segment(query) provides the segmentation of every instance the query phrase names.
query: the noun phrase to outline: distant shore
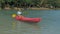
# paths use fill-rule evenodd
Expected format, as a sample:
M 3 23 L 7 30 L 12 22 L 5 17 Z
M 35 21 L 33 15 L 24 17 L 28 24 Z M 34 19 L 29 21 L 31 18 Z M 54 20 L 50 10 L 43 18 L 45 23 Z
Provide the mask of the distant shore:
M 50 10 L 50 8 L 28 8 L 26 9 L 38 10 Z M 13 8 L 5 7 L 4 9 L 8 10 L 12 9 L 16 10 L 18 9 L 22 9 L 24 8 L 19 8 L 15 7 Z M 1 7 L 0 9 L 1 11 Z
M 38 10 L 49 10 L 49 8 L 28 8 L 26 9 Z M 24 9 L 22 8 L 18 8 L 14 7 L 13 9 L 17 10 L 18 9 Z M 4 8 L 5 9 L 12 9 L 10 8 L 6 8 L 8 7 Z

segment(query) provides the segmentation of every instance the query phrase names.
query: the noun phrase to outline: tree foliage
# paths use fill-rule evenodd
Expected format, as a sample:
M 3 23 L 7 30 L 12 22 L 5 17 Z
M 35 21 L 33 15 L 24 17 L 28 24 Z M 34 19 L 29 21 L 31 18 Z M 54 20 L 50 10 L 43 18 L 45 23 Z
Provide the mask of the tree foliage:
M 2 2 L 5 6 L 6 5 L 5 2 L 11 6 L 12 6 L 11 4 L 15 5 L 13 6 L 18 5 L 16 7 L 18 6 L 23 7 L 29 6 L 29 5 L 33 6 L 33 4 L 36 8 L 38 4 L 40 6 L 41 6 L 45 7 L 44 6 L 48 5 L 49 8 L 49 5 L 55 7 L 60 7 L 60 1 L 59 3 L 60 0 L 0 0 L 2 6 Z M 13 3 L 12 4 L 12 2 L 13 2 Z

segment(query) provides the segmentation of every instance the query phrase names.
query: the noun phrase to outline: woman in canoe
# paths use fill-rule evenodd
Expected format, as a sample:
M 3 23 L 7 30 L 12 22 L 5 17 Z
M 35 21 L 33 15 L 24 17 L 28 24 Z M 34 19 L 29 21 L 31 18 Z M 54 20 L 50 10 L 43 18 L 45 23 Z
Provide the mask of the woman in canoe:
M 18 8 L 17 14 L 13 14 L 12 17 L 15 18 L 17 16 L 21 17 L 21 18 L 25 16 L 22 16 L 22 12 L 21 11 L 23 10 L 19 9 Z

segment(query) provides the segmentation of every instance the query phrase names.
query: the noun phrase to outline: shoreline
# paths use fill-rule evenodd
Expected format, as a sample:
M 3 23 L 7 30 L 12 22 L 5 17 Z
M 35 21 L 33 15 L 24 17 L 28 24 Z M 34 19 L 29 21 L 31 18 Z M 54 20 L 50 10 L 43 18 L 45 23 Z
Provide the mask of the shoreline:
M 29 9 L 36 10 L 51 10 L 48 8 L 31 8 Z
M 26 9 L 37 10 L 52 10 L 49 8 L 28 8 Z M 8 10 L 12 9 L 15 10 L 19 9 L 23 9 L 24 8 L 19 8 L 15 7 L 13 8 L 5 7 L 4 9 Z M 60 9 L 60 8 L 56 8 L 59 9 Z M 1 11 L 1 7 L 0 9 Z
M 28 8 L 26 9 L 37 10 L 51 10 L 48 8 Z M 22 8 L 18 8 L 14 7 L 13 9 L 17 10 L 18 9 L 24 9 Z M 3 9 L 8 9 L 8 10 L 12 8 L 5 8 Z

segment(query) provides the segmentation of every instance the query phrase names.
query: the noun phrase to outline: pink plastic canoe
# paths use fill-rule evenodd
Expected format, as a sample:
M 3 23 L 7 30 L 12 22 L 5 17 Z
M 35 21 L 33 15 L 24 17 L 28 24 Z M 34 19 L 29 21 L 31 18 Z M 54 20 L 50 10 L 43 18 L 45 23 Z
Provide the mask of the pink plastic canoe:
M 41 18 L 32 18 L 24 17 L 16 16 L 16 20 L 28 22 L 33 22 L 37 23 L 41 21 Z

